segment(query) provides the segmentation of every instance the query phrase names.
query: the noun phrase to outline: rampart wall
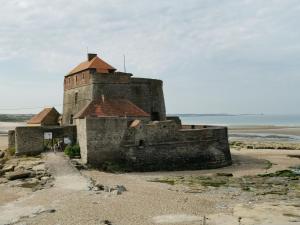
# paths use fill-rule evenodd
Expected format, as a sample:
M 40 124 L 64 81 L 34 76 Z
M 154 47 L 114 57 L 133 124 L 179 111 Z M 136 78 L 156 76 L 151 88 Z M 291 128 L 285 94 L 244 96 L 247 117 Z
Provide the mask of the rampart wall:
M 15 132 L 15 145 L 16 153 L 17 155 L 28 154 L 38 154 L 44 151 L 44 133 L 47 132 L 51 132 L 54 140 L 56 138 L 61 138 L 68 137 L 74 144 L 76 141 L 77 136 L 76 133 L 76 127 L 74 126 L 68 126 L 58 127 L 60 126 L 52 127 L 46 127 L 41 126 L 37 127 L 16 127 Z
M 78 120 L 77 125 L 78 133 L 85 132 L 87 136 L 82 138 L 78 137 L 82 152 L 82 158 L 87 160 L 84 162 L 98 167 L 105 162 L 117 162 L 122 161 L 126 163 L 127 167 L 133 170 L 138 171 L 173 170 L 192 169 L 217 168 L 231 164 L 231 158 L 226 127 L 213 127 L 198 129 L 183 129 L 174 121 L 158 121 L 147 123 L 141 121 L 132 127 L 125 118 L 87 118 Z

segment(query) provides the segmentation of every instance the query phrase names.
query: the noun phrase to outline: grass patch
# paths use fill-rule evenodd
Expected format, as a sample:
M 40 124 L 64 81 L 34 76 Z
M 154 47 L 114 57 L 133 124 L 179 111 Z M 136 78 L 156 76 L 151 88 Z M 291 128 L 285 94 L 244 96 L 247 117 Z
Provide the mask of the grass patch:
M 300 218 L 300 215 L 298 215 L 290 213 L 284 213 L 283 216 L 296 218 Z
M 300 159 L 300 155 L 286 155 L 291 158 L 296 158 Z
M 281 170 L 274 173 L 262 174 L 257 175 L 260 177 L 299 177 L 300 175 L 300 174 L 298 174 L 292 170 Z
M 8 147 L 7 152 L 10 156 L 14 156 L 15 154 L 15 148 L 9 148 Z
M 167 179 L 152 179 L 154 180 L 150 180 L 150 182 L 154 182 L 163 183 L 171 185 L 175 185 L 175 180 Z
M 218 187 L 224 186 L 228 186 L 227 183 L 227 181 L 223 180 L 213 180 L 209 181 L 202 181 L 201 184 L 203 186 Z
M 266 164 L 265 169 L 267 170 L 271 168 L 272 168 L 273 164 L 271 161 L 267 160 L 266 159 Z

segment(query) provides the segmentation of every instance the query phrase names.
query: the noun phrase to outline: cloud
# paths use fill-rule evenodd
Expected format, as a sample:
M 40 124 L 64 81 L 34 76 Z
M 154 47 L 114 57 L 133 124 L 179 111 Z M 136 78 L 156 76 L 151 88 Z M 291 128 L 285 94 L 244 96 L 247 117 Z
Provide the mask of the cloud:
M 299 81 L 299 53 L 300 49 L 299 38 L 300 5 L 297 0 L 271 0 L 267 1 L 255 0 L 193 0 L 183 1 L 179 0 L 167 1 L 155 0 L 151 1 L 143 0 L 84 0 L 80 1 L 54 0 L 50 2 L 45 0 L 9 0 L 1 3 L 0 14 L 0 74 L 1 80 L 7 71 L 14 74 L 11 79 L 19 78 L 21 83 L 24 75 L 41 86 L 46 79 L 49 85 L 44 89 L 48 91 L 55 90 L 52 98 L 61 103 L 61 91 L 62 76 L 85 58 L 86 48 L 93 52 L 97 52 L 106 60 L 121 71 L 123 67 L 123 54 L 126 55 L 127 69 L 137 75 L 164 79 L 169 111 L 185 111 L 204 112 L 203 108 L 192 102 L 201 102 L 201 105 L 207 105 L 205 112 L 228 111 L 242 112 L 246 103 L 232 105 L 230 98 L 235 99 L 236 91 L 226 89 L 232 84 L 241 92 L 240 86 L 244 87 L 245 80 L 260 88 L 252 97 L 244 92 L 244 98 L 252 101 L 264 92 L 260 85 L 270 85 L 270 90 L 283 80 Z M 197 84 L 204 84 L 184 93 L 172 89 L 179 82 L 182 88 Z M 275 111 L 279 109 L 272 102 L 271 106 L 254 106 L 253 111 Z M 16 61 L 25 63 L 28 67 L 11 70 L 10 66 Z M 293 96 L 288 111 L 294 110 L 292 102 L 300 99 Z M 21 104 L 17 97 L 12 97 L 14 104 Z M 218 86 L 218 91 L 210 92 L 214 85 Z M 177 99 L 182 99 L 182 105 L 175 104 Z M 28 91 L 28 100 L 35 92 Z M 44 105 L 40 100 L 36 100 L 37 105 Z M 190 103 L 184 101 L 184 97 L 191 99 Z M 272 99 L 271 93 L 265 98 Z M 228 94 L 222 96 L 220 91 Z M 291 92 L 297 92 L 292 87 Z

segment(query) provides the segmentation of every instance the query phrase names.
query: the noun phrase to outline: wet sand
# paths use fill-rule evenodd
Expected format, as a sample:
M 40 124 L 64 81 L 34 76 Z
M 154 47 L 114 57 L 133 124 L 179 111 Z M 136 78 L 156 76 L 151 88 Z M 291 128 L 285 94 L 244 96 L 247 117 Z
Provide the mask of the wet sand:
M 9 184 L 1 184 L 0 192 L 6 196 L 5 201 L 0 202 L 0 208 L 6 215 L 0 213 L 0 219 L 6 220 L 14 215 L 18 215 L 14 221 L 19 224 L 36 225 L 41 224 L 45 225 L 62 224 L 82 224 L 87 225 L 100 224 L 107 224 L 100 221 L 110 221 L 114 225 L 154 225 L 158 224 L 181 225 L 190 225 L 203 224 L 203 217 L 207 218 L 206 225 L 240 225 L 238 221 L 241 216 L 244 225 L 257 224 L 300 224 L 299 205 L 299 198 L 288 198 L 284 196 L 257 196 L 248 192 L 242 192 L 233 188 L 211 188 L 206 191 L 188 192 L 187 187 L 178 185 L 173 186 L 166 183 L 148 182 L 153 179 L 161 177 L 194 176 L 214 175 L 219 172 L 232 173 L 234 177 L 240 177 L 268 173 L 298 165 L 300 162 L 299 158 L 292 158 L 287 155 L 300 155 L 300 150 L 236 150 L 232 149 L 233 165 L 225 168 L 209 170 L 165 172 L 112 174 L 94 170 L 81 171 L 84 177 L 90 177 L 98 183 L 109 186 L 117 185 L 124 185 L 128 190 L 120 195 L 114 195 L 107 193 L 98 193 L 82 189 L 68 188 L 73 183 L 72 178 L 65 180 L 69 185 L 59 185 L 62 180 L 56 178 L 55 187 L 35 192 L 22 194 L 21 190 L 10 191 Z M 54 168 L 62 173 L 62 178 L 69 176 L 69 169 L 62 169 L 66 166 L 56 158 L 53 154 L 44 158 L 54 164 Z M 55 213 L 38 213 L 49 209 L 55 209 Z M 272 167 L 268 166 L 271 161 Z M 78 182 L 72 186 L 76 187 Z
M 234 127 L 229 127 L 229 133 L 262 133 L 287 135 L 291 135 L 300 136 L 300 127 L 279 126 L 232 126 Z
M 0 150 L 3 150 L 7 148 L 8 144 L 8 139 L 7 135 L 0 135 Z

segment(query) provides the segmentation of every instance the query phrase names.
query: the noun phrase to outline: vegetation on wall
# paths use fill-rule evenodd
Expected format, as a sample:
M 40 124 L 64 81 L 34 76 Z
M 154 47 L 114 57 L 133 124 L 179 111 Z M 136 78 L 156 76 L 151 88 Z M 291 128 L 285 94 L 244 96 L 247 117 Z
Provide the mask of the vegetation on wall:
M 71 158 L 77 157 L 80 156 L 80 146 L 77 144 L 73 145 L 69 145 L 65 148 L 64 153 L 70 157 Z

